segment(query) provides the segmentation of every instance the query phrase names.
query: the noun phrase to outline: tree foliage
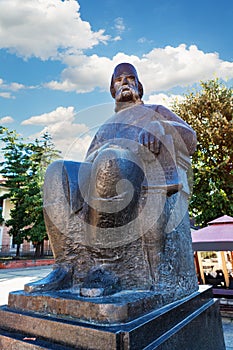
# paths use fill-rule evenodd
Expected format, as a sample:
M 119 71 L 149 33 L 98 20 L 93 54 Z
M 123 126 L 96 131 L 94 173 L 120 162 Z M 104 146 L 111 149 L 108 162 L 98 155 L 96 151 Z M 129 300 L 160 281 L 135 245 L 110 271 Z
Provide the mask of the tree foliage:
M 194 176 L 194 181 L 193 194 L 190 205 L 191 215 L 195 217 L 196 223 L 201 225 L 205 225 L 211 220 L 222 215 L 233 215 L 233 200 L 232 196 L 233 188 L 233 150 L 232 146 L 233 124 L 233 101 L 232 88 L 227 87 L 217 79 L 199 83 L 202 88 L 185 95 L 182 102 L 174 102 L 173 107 L 174 112 L 191 125 L 196 132 L 198 141 L 197 150 L 193 156 L 192 160 Z
M 42 192 L 41 192 L 45 171 L 50 162 L 59 157 L 59 153 L 55 148 L 50 137 L 47 133 L 43 135 L 41 139 L 37 139 L 33 142 L 27 143 L 14 131 L 10 131 L 4 127 L 0 129 L 1 140 L 4 144 L 3 151 L 4 161 L 0 163 L 0 173 L 6 180 L 4 186 L 8 188 L 8 192 L 4 198 L 9 198 L 14 205 L 10 212 L 10 219 L 5 222 L 6 226 L 10 227 L 9 234 L 13 236 L 13 241 L 17 246 L 17 255 L 19 255 L 19 248 L 24 240 L 31 241 L 39 248 L 44 240 L 47 236 L 43 216 Z

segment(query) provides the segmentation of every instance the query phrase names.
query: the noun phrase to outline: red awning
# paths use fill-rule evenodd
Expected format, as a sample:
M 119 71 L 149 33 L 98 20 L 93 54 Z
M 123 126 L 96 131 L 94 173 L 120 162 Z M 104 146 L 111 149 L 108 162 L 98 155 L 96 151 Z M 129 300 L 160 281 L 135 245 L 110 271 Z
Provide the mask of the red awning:
M 210 222 L 209 222 L 207 227 L 197 230 L 192 230 L 192 243 L 194 251 L 229 251 L 227 250 L 233 251 L 233 218 L 229 216 L 225 215 Z

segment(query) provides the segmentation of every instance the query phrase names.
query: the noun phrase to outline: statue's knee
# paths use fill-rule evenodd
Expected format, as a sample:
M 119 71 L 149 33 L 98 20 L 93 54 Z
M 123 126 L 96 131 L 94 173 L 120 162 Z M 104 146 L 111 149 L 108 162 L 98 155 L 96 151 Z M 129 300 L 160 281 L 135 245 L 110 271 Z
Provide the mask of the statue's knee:
M 96 193 L 101 197 L 107 197 L 105 198 L 116 196 L 116 186 L 117 182 L 121 179 L 121 171 L 120 167 L 118 163 L 118 157 L 115 151 L 111 149 L 104 149 L 98 156 L 95 160 L 93 165 L 91 181 L 92 181 L 92 188 L 94 185 Z
M 49 165 L 46 171 L 45 175 L 43 188 L 44 196 L 45 197 L 51 196 L 51 192 L 52 194 L 59 183 L 60 181 L 61 183 L 62 175 L 62 161 L 55 161 Z
M 61 160 L 57 160 L 49 165 L 46 172 L 45 176 L 43 189 L 44 205 L 47 205 L 47 203 L 50 203 L 62 198 L 66 196 L 67 188 L 66 182 L 67 184 L 66 176 L 64 170 L 64 164 L 65 162 Z
M 119 195 L 119 190 L 121 192 L 128 189 L 126 183 L 129 182 L 133 186 L 135 190 L 139 190 L 144 177 L 144 173 L 141 167 L 138 163 L 134 155 L 130 151 L 126 150 L 116 149 L 112 148 L 108 148 L 102 151 L 96 159 L 93 165 L 92 174 L 91 178 L 94 183 L 95 189 L 98 195 L 102 197 L 113 197 Z M 123 185 L 122 180 L 126 180 Z
M 64 167 L 64 161 L 60 160 L 56 160 L 58 161 L 55 161 L 49 165 L 46 171 L 44 183 L 45 181 L 45 184 L 48 183 L 48 185 L 54 182 L 55 181 L 57 181 L 62 178 L 62 175 Z

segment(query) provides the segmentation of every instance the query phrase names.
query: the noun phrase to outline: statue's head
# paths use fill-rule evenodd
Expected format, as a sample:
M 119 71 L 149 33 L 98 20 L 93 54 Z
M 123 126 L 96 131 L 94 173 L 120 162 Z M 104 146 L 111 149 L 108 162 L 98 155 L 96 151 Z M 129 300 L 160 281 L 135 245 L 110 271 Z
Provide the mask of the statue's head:
M 112 97 L 116 99 L 116 103 L 129 102 L 134 102 L 141 101 L 143 94 L 143 87 L 138 78 L 137 72 L 134 66 L 128 63 L 121 63 L 115 67 L 112 77 L 111 81 L 110 90 Z

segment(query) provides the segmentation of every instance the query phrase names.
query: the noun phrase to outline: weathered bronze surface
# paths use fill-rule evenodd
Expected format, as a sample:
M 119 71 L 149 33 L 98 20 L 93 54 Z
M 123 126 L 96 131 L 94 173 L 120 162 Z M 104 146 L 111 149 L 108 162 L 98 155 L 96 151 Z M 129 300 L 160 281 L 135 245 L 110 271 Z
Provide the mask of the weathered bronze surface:
M 84 162 L 58 161 L 52 164 L 47 170 L 44 187 L 44 213 L 48 233 L 56 261 L 55 269 L 46 279 L 24 286 L 27 292 L 44 292 L 71 288 L 77 290 L 81 298 L 101 297 L 127 291 L 149 291 L 160 300 L 160 306 L 182 298 L 197 290 L 197 282 L 194 266 L 188 212 L 188 200 L 190 193 L 187 173 L 190 167 L 190 156 L 196 149 L 196 133 L 180 118 L 165 107 L 157 105 L 145 105 L 142 100 L 143 88 L 134 67 L 126 62 L 115 67 L 111 82 L 110 91 L 116 103 L 115 113 L 97 132 L 91 144 Z

